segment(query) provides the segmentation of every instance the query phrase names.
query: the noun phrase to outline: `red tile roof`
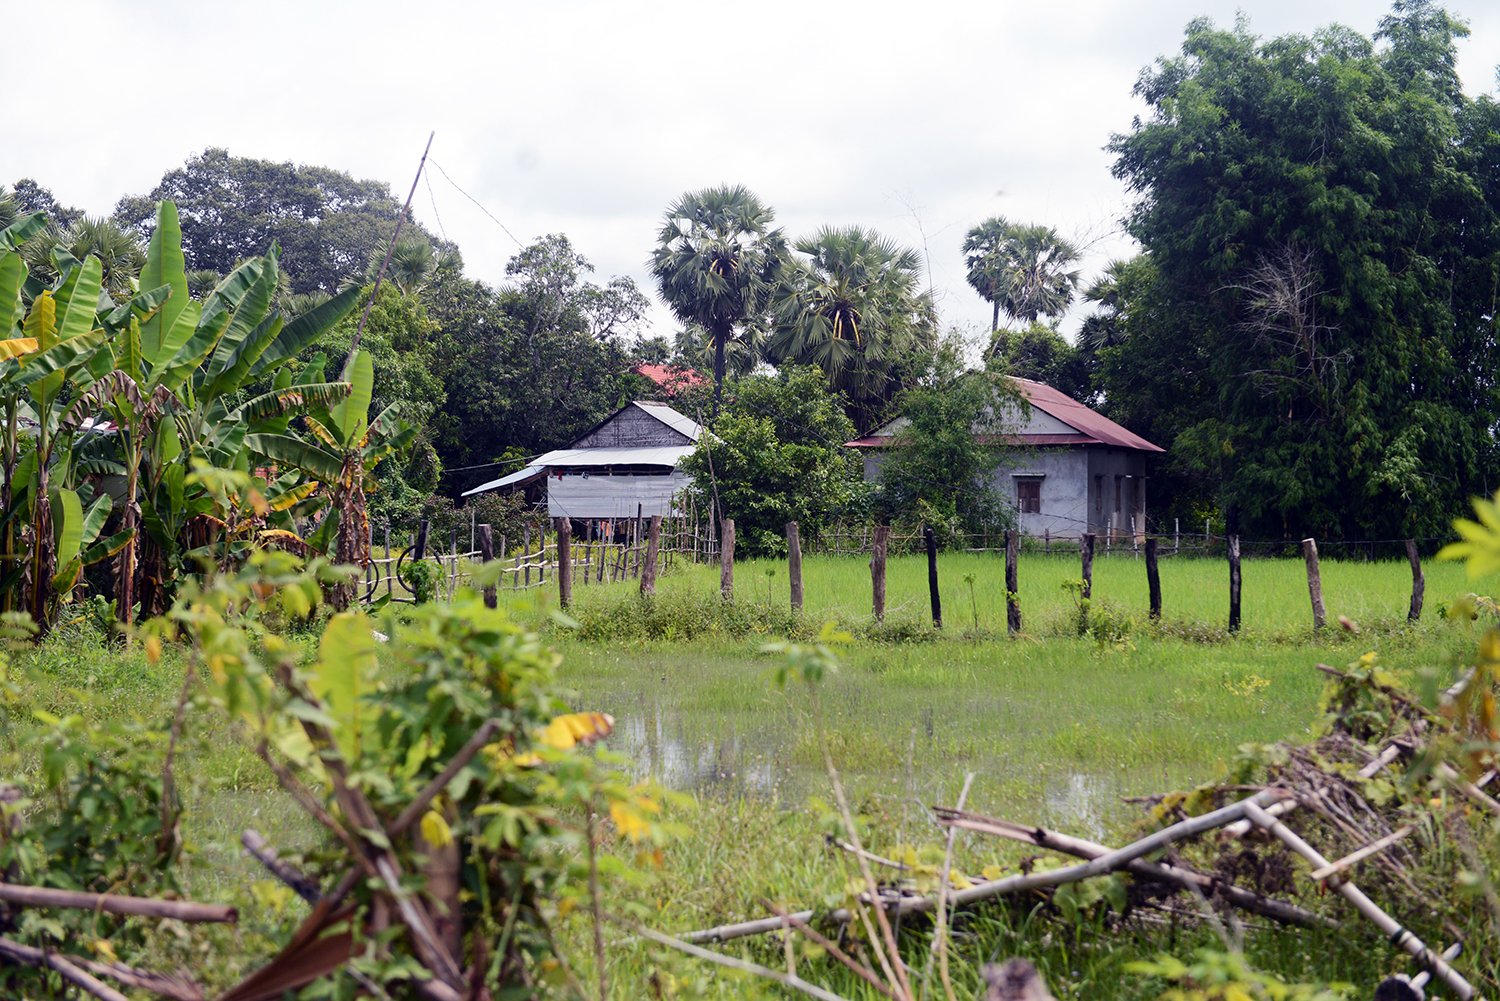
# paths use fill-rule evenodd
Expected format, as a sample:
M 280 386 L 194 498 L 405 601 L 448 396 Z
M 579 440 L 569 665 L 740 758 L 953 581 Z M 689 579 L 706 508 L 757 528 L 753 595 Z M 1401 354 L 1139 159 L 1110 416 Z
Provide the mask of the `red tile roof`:
M 1036 446 L 1101 445 L 1139 451 L 1162 453 L 1163 449 L 1048 385 L 1030 380 L 1015 378 L 1014 383 L 1030 405 L 1075 429 L 1076 433 L 1039 433 L 991 436 L 983 436 L 989 440 L 1011 445 Z M 873 434 L 847 442 L 847 446 L 856 448 L 887 447 L 891 442 L 891 435 Z
M 694 369 L 659 364 L 639 363 L 630 369 L 634 373 L 648 379 L 658 386 L 673 391 L 694 387 L 704 384 L 707 380 Z

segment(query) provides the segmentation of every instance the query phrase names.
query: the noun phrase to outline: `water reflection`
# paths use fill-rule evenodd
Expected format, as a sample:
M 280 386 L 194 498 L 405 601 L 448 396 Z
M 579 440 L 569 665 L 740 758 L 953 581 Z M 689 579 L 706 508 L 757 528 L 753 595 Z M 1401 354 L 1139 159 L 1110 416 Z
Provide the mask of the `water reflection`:
M 769 795 L 777 791 L 779 776 L 785 770 L 772 757 L 775 742 L 760 733 L 756 739 L 740 733 L 732 726 L 726 734 L 703 737 L 690 742 L 682 738 L 676 716 L 656 704 L 640 715 L 629 716 L 617 722 L 616 743 L 631 760 L 637 776 L 653 778 L 671 788 L 689 792 Z

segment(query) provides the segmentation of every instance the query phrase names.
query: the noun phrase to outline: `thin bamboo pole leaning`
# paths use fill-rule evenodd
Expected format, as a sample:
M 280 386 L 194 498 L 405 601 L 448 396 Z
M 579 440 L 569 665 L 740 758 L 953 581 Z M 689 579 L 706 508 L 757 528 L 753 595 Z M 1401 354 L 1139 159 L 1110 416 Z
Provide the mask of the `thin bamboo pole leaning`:
M 1446 984 L 1463 1001 L 1467 1001 L 1475 995 L 1474 987 L 1441 957 L 1376 905 L 1352 882 L 1341 880 L 1335 884 L 1336 890 L 1348 900 L 1355 909 L 1378 926 L 1390 939 L 1392 943 L 1410 954 Z M 1280 821 L 1266 813 L 1260 804 L 1246 803 L 1245 815 L 1255 824 L 1266 830 L 1317 868 L 1326 868 L 1330 863 L 1304 840 Z

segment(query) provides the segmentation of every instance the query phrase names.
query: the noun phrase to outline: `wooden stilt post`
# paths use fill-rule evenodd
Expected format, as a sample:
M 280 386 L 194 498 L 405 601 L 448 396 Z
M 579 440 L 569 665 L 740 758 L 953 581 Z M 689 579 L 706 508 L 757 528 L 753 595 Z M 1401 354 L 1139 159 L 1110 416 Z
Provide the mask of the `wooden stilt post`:
M 871 551 L 872 603 L 874 620 L 878 623 L 883 621 L 886 599 L 886 563 L 890 526 L 886 524 L 877 524 L 874 529 L 874 534 Z
M 1425 589 L 1425 581 L 1417 546 L 1416 541 L 1408 539 L 1405 543 L 1405 548 L 1412 571 L 1412 591 L 1408 617 L 1409 621 L 1415 622 L 1419 620 L 1422 612 Z
M 1020 632 L 1022 627 L 1022 619 L 1018 591 L 1018 562 L 1020 533 L 1013 529 L 1005 532 L 1005 579 L 1008 634 L 1013 635 Z
M 485 563 L 491 562 L 494 558 L 492 526 L 488 524 L 482 524 L 478 526 L 478 543 L 481 560 Z M 487 608 L 493 609 L 497 607 L 497 591 L 494 583 L 484 586 L 483 593 L 483 599 Z
M 1161 590 L 1158 565 L 1158 541 L 1154 536 L 1145 540 L 1145 555 L 1150 609 L 1149 614 L 1150 620 L 1159 620 L 1161 616 Z
M 735 527 L 733 518 L 723 518 L 720 540 L 721 581 L 721 595 L 724 600 L 733 600 L 734 592 L 734 561 Z
M 799 614 L 803 607 L 802 555 L 798 522 L 793 521 L 787 523 L 785 527 L 788 549 L 788 565 L 791 609 Z
M 654 595 L 657 577 L 660 546 L 661 516 L 653 515 L 649 521 L 645 557 L 640 579 L 640 593 L 644 596 Z
M 421 560 L 425 558 L 429 531 L 429 520 L 424 518 L 419 523 L 416 539 L 414 545 L 414 550 L 413 555 L 415 560 Z
M 935 534 L 931 526 L 927 524 L 922 531 L 927 555 L 928 569 L 928 579 L 932 620 L 935 628 L 942 628 L 941 604 L 939 590 L 937 564 L 937 548 Z
M 557 579 L 559 588 L 560 608 L 567 609 L 572 605 L 571 520 L 565 517 L 558 517 L 554 523 L 556 534 L 558 561 Z
M 1238 535 L 1228 535 L 1227 540 L 1227 547 L 1230 572 L 1230 607 L 1228 629 L 1229 633 L 1238 633 L 1241 623 L 1241 586 L 1240 541 Z
M 1080 593 L 1080 620 L 1079 625 L 1080 633 L 1086 632 L 1088 623 L 1088 612 L 1092 589 L 1092 578 L 1095 537 L 1094 533 L 1083 533 L 1080 538 L 1081 573 L 1082 585 Z
M 1321 630 L 1326 622 L 1326 614 L 1321 586 L 1320 567 L 1317 546 L 1314 538 L 1308 538 L 1301 541 L 1302 551 L 1306 565 L 1306 570 L 1315 632 Z

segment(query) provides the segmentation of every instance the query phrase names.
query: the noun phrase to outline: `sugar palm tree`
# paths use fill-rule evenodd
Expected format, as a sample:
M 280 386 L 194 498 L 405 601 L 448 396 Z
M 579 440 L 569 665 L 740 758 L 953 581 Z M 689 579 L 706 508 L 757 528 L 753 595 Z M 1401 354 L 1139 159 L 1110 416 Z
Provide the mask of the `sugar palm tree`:
M 776 364 L 790 362 L 821 367 L 835 389 L 843 391 L 858 410 L 876 408 L 891 396 L 896 368 L 915 351 L 931 344 L 937 323 L 930 293 L 921 290 L 922 261 L 920 254 L 866 229 L 826 227 L 794 245 L 799 256 L 786 271 L 774 313 L 775 325 L 765 353 Z
M 746 188 L 738 185 L 709 188 L 684 194 L 668 208 L 649 264 L 662 298 L 683 324 L 699 324 L 708 331 L 714 348 L 714 414 L 719 409 L 725 372 L 725 349 L 751 319 L 766 311 L 786 258 L 786 245 L 781 230 L 772 228 L 775 213 Z
M 1077 289 L 1079 250 L 1049 226 L 1012 224 L 1000 217 L 994 217 L 969 230 L 963 246 L 967 261 L 969 282 L 993 307 L 992 332 L 999 330 L 999 316 L 1002 311 L 1013 321 L 1035 322 L 1043 316 L 1057 317 L 1067 310 Z
M 52 282 L 59 278 L 55 255 L 60 250 L 79 262 L 92 257 L 98 258 L 103 268 L 103 290 L 117 302 L 122 302 L 134 292 L 132 283 L 139 275 L 146 261 L 145 250 L 135 234 L 107 218 L 93 218 L 84 216 L 64 230 L 50 224 L 23 247 L 21 253 L 30 273 L 41 281 Z

